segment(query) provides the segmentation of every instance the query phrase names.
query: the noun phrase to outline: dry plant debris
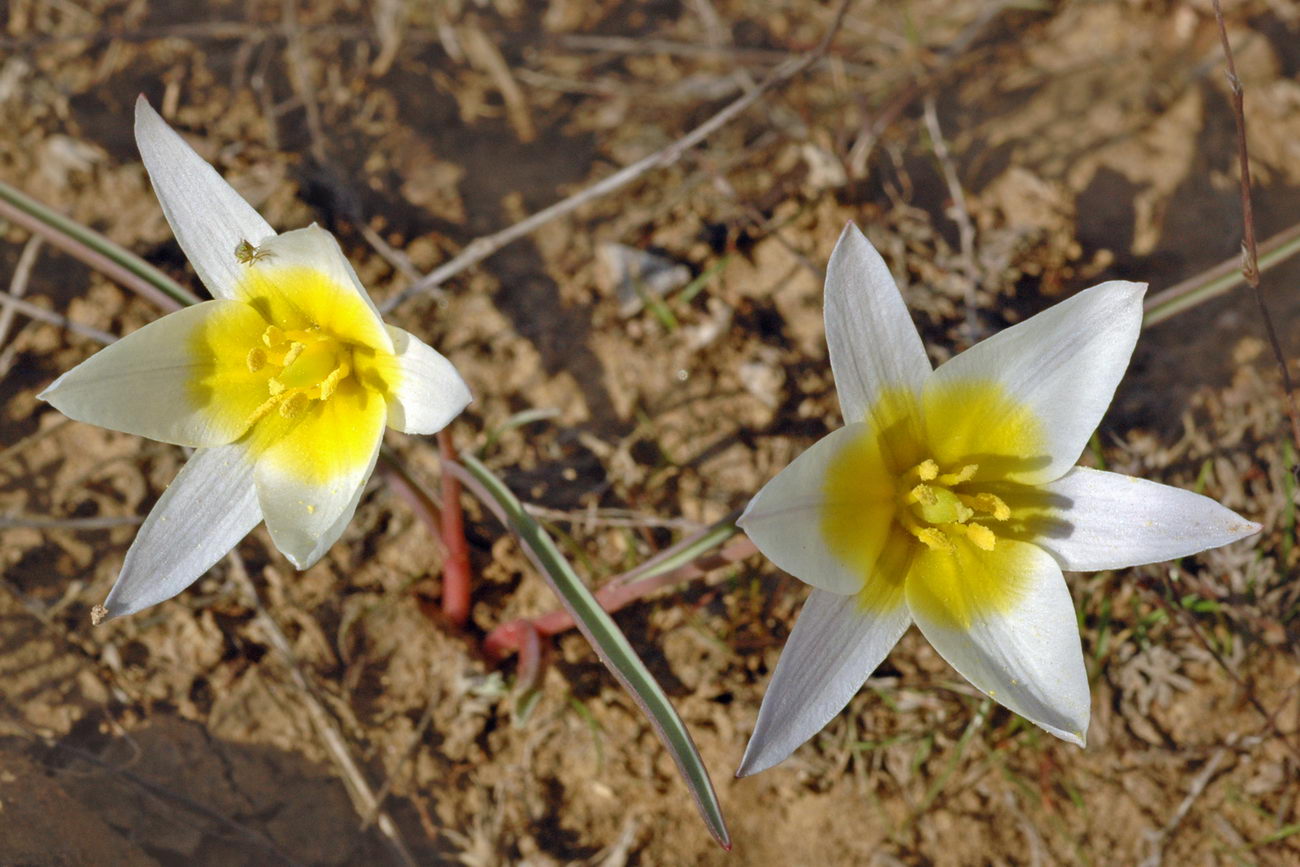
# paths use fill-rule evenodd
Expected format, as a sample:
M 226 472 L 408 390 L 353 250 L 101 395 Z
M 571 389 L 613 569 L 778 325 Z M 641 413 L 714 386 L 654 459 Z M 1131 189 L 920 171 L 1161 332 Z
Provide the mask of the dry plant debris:
M 892 267 L 935 361 L 1083 286 L 1114 276 L 1168 286 L 1237 253 L 1239 233 L 1232 120 L 1213 16 L 1207 4 L 1069 3 L 1042 9 L 924 0 L 920 4 L 855 3 L 827 56 L 667 167 L 542 228 L 394 314 L 452 358 L 479 398 L 453 432 L 461 449 L 488 443 L 487 460 L 523 498 L 546 510 L 582 572 L 597 583 L 670 545 L 684 529 L 597 521 L 610 510 L 707 524 L 728 514 L 810 443 L 840 423 L 821 334 L 821 267 L 845 221 L 863 225 Z M 178 601 L 92 631 L 88 625 L 135 531 L 125 520 L 145 515 L 185 459 L 176 449 L 60 420 L 34 394 L 97 347 L 93 336 L 18 313 L 0 345 L 0 820 L 0 862 L 398 863 L 386 837 L 355 810 L 296 681 L 305 681 L 418 863 L 722 863 L 647 726 L 575 634 L 558 637 L 537 705 L 518 721 L 509 666 L 492 668 L 473 649 L 493 626 L 555 607 L 513 543 L 468 500 L 466 520 L 476 584 L 465 636 L 430 619 L 443 554 L 418 517 L 387 485 L 375 484 L 340 543 L 313 570 L 295 574 L 257 532 L 238 551 L 297 668 L 275 647 L 232 565 L 220 565 Z M 1267 528 L 1256 544 L 1167 564 L 1071 579 L 1094 690 L 1089 749 L 1059 745 L 976 697 L 913 631 L 844 713 L 782 766 L 750 780 L 729 781 L 803 591 L 756 558 L 619 613 L 620 622 L 671 694 L 714 774 L 742 863 L 838 863 L 1293 862 L 1300 858 L 1300 679 L 1295 505 L 1277 381 L 1244 296 L 1231 295 L 1148 331 L 1091 452 L 1107 468 L 1203 491 Z M 340 235 L 365 284 L 390 299 L 467 246 L 671 143 L 822 36 L 830 10 L 811 2 L 453 2 L 170 4 L 141 0 L 11 1 L 0 37 L 0 178 L 102 232 L 195 289 L 130 143 L 130 105 L 142 90 L 277 228 L 319 221 Z M 1250 0 L 1225 9 L 1247 97 L 1261 238 L 1297 221 L 1296 6 Z M 79 326 L 122 335 L 157 317 L 157 308 L 45 246 L 31 253 L 27 231 L 0 223 L 0 287 Z M 599 272 L 599 250 L 611 243 L 651 252 L 706 276 L 626 319 Z M 1272 272 L 1281 342 L 1300 346 L 1295 267 Z M 426 485 L 439 480 L 434 444 L 395 436 L 391 448 Z M 502 427 L 530 408 L 555 412 L 522 427 Z

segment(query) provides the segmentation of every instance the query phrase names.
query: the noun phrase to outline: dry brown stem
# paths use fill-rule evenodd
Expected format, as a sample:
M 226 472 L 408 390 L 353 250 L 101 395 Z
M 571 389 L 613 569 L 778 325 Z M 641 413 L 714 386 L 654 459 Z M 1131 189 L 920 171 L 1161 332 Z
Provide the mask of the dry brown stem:
M 1262 318 L 1269 343 L 1279 368 L 1286 397 L 1284 402 L 1291 427 L 1292 442 L 1300 449 L 1300 414 L 1297 410 L 1293 385 L 1289 372 L 1287 362 L 1261 289 L 1252 199 L 1248 143 L 1244 110 L 1244 89 L 1238 76 L 1222 10 L 1220 0 L 1212 0 L 1225 57 L 1226 77 L 1231 91 L 1233 112 L 1236 126 L 1238 159 L 1240 167 L 1240 197 L 1243 222 L 1243 251 L 1242 274 L 1251 288 Z

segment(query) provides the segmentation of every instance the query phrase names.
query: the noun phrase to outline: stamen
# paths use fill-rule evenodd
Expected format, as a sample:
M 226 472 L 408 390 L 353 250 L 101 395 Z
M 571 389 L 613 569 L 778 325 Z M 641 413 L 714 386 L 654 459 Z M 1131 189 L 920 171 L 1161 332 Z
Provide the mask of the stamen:
M 932 488 L 923 484 L 917 484 L 909 493 L 906 498 L 906 503 L 911 504 L 919 503 L 932 506 L 937 504 L 938 500 L 937 495 Z
M 939 466 L 931 459 L 927 459 L 913 469 L 922 482 L 926 482 L 934 480 L 939 474 Z
M 329 399 L 352 374 L 352 347 L 315 326 L 299 329 L 286 330 L 269 324 L 262 333 L 260 344 L 249 349 L 245 360 L 250 371 L 255 372 L 268 368 L 267 389 L 269 397 L 252 412 L 249 425 L 257 422 L 275 408 L 284 419 L 290 420 L 298 418 L 310 410 L 313 401 Z
M 277 396 L 272 396 L 265 401 L 254 410 L 250 417 L 249 422 L 250 426 L 260 420 L 273 408 L 282 402 L 282 398 Z
M 302 354 L 306 347 L 303 343 L 294 341 L 291 345 L 289 349 L 286 353 L 283 361 L 280 363 L 282 367 L 287 367 L 293 363 Z
M 913 533 L 917 538 L 928 547 L 933 550 L 951 553 L 955 552 L 955 547 L 950 538 L 937 528 L 933 527 L 925 527 Z
M 257 372 L 266 366 L 268 360 L 266 351 L 260 347 L 253 347 L 249 351 L 246 357 L 246 363 L 249 371 L 253 373 Z
M 938 482 L 942 485 L 949 487 L 969 481 L 974 477 L 978 469 L 978 464 L 971 464 L 962 467 L 955 473 L 944 474 L 938 477 Z
M 345 362 L 336 367 L 319 385 L 319 399 L 326 400 L 334 393 L 340 382 L 350 374 L 350 366 Z
M 282 418 L 289 420 L 296 418 L 304 414 L 307 409 L 310 399 L 306 394 L 301 391 L 295 391 L 279 404 L 279 412 Z
M 909 510 L 903 509 L 898 512 L 898 517 L 905 529 L 932 550 L 951 552 L 956 551 L 951 541 L 942 531 L 935 527 L 922 525 L 910 514 Z
M 976 510 L 991 516 L 994 520 L 1001 521 L 1009 520 L 1011 511 L 1008 505 L 998 496 L 988 493 L 981 493 L 974 495 L 968 495 L 958 494 L 959 499 L 965 504 Z
M 996 536 L 989 528 L 977 523 L 969 523 L 963 525 L 968 540 L 977 547 L 986 551 L 994 551 L 996 543 Z
M 931 550 L 955 553 L 957 539 L 962 538 L 982 551 L 994 551 L 997 543 L 997 534 L 983 523 L 975 523 L 972 519 L 1004 521 L 1011 517 L 1011 510 L 1001 498 L 991 493 L 961 493 L 953 489 L 974 479 L 980 467 L 974 463 L 958 467 L 951 472 L 942 473 L 938 464 L 932 459 L 928 459 L 911 468 L 900 481 L 900 493 L 895 514 L 901 527 Z

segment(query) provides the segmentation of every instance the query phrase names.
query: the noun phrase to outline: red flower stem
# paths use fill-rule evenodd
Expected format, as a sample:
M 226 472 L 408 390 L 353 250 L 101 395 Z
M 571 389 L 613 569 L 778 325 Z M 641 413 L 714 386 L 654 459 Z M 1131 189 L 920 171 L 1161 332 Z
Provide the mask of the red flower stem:
M 717 569 L 731 564 L 757 552 L 749 538 L 741 537 L 729 543 L 720 552 L 703 556 L 692 562 L 664 574 L 626 583 L 614 577 L 595 593 L 595 598 L 607 612 L 614 612 L 639 599 L 661 588 L 698 579 Z M 500 625 L 487 635 L 483 643 L 484 653 L 491 659 L 498 659 L 512 652 L 518 651 L 534 636 L 546 638 L 568 630 L 576 625 L 568 610 L 558 609 L 534 618 L 520 618 Z
M 448 428 L 437 433 L 440 457 L 444 464 L 441 483 L 442 498 L 441 517 L 441 536 L 446 554 L 443 572 L 442 607 L 447 620 L 457 626 L 463 626 L 468 620 L 470 605 L 470 590 L 471 580 L 468 547 L 464 530 L 464 521 L 460 498 L 461 488 L 459 480 L 444 468 L 447 462 L 455 461 L 456 454 Z

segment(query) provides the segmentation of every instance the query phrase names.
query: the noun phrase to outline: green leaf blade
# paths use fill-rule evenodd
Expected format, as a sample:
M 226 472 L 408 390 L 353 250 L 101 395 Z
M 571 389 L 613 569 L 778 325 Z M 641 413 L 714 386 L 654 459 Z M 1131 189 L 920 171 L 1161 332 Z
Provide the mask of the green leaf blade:
M 612 618 L 601 606 L 538 522 L 529 515 L 511 491 L 472 455 L 462 453 L 461 462 L 469 477 L 481 491 L 481 498 L 514 533 L 535 565 L 571 614 L 601 660 L 644 712 L 672 757 L 695 800 L 698 809 L 710 832 L 723 848 L 730 850 L 731 844 L 723 815 L 707 770 L 686 727 L 663 691 Z

